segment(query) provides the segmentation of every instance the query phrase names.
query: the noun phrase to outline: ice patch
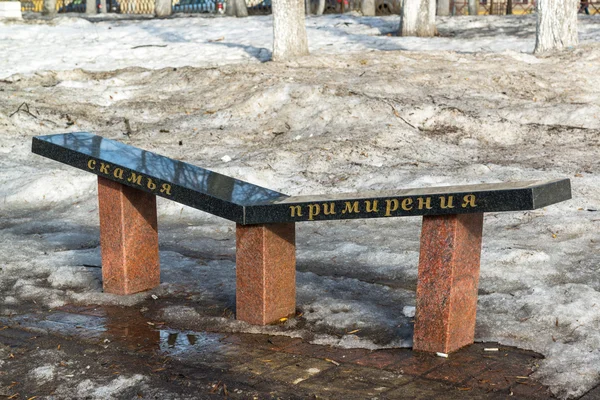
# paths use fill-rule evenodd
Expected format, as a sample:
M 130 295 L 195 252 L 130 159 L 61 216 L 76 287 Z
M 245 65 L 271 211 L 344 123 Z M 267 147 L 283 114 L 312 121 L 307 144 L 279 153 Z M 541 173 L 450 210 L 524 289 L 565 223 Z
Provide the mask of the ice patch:
M 36 368 L 29 373 L 32 378 L 36 380 L 38 385 L 42 385 L 54 379 L 55 375 L 55 367 L 52 365 L 45 365 Z

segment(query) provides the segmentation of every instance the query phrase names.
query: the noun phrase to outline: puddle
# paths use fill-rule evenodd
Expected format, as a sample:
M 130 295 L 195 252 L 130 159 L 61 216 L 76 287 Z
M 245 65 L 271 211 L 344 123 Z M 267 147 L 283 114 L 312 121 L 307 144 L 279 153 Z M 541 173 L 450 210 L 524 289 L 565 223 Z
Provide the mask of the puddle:
M 10 325 L 15 323 L 32 330 L 43 330 L 57 335 L 91 340 L 107 346 L 114 342 L 128 350 L 158 352 L 164 355 L 183 357 L 201 353 L 205 355 L 216 354 L 229 354 L 228 344 L 221 342 L 225 335 L 213 333 L 186 331 L 167 328 L 160 322 L 156 323 L 148 320 L 141 314 L 139 310 L 126 307 L 106 306 L 76 306 L 68 305 L 49 313 L 39 314 L 27 314 L 11 318 Z

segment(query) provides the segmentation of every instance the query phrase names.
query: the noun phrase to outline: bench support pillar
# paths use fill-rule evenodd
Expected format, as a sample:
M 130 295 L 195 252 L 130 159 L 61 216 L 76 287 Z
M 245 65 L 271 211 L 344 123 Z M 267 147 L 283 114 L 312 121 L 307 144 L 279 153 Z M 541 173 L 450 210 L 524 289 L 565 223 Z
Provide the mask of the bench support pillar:
M 100 222 L 100 237 L 102 264 L 103 290 L 108 293 L 123 295 L 139 292 L 154 288 L 160 284 L 160 276 L 157 223 L 156 196 L 98 176 L 98 191 Z
M 413 350 L 418 351 L 450 353 L 474 342 L 474 338 L 482 236 L 483 213 L 438 216 L 423 216 L 416 298 L 416 309 Z
M 254 325 L 264 325 L 276 322 L 280 319 L 295 314 L 295 306 L 296 282 L 295 275 L 295 223 L 282 223 L 277 224 L 243 225 L 237 224 L 236 229 L 236 318 Z

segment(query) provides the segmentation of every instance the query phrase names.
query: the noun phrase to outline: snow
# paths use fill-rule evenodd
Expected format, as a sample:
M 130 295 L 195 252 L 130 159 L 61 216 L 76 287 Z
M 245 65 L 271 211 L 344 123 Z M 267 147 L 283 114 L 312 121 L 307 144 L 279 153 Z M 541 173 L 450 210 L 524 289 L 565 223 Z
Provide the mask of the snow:
M 411 345 L 419 244 L 420 218 L 405 218 L 297 224 L 297 305 L 303 316 L 278 326 L 255 327 L 231 318 L 235 303 L 235 224 L 162 199 L 158 200 L 161 255 L 161 286 L 149 292 L 124 297 L 102 293 L 95 176 L 32 154 L 29 147 L 33 135 L 86 130 L 292 195 L 331 193 L 571 177 L 573 200 L 530 212 L 490 213 L 485 216 L 476 338 L 534 350 L 546 355 L 535 375 L 561 397 L 576 397 L 600 383 L 600 215 L 600 165 L 598 160 L 600 121 L 600 25 L 596 16 L 579 17 L 580 46 L 551 56 L 533 56 L 535 17 L 439 17 L 439 37 L 425 39 L 387 36 L 398 28 L 398 17 L 362 17 L 350 14 L 307 18 L 311 56 L 286 63 L 270 63 L 272 22 L 269 16 L 247 18 L 205 17 L 150 19 L 60 17 L 48 21 L 29 15 L 21 22 L 0 22 L 0 315 L 21 314 L 24 303 L 53 308 L 69 303 L 135 306 L 155 295 L 159 320 L 187 329 L 277 334 L 302 337 L 315 343 L 370 349 Z M 83 380 L 77 384 L 97 398 L 117 397 L 144 383 L 144 376 L 120 377 L 104 384 Z M 33 379 L 51 379 L 52 364 L 31 372 Z M 186 306 L 163 303 L 163 298 L 185 298 Z

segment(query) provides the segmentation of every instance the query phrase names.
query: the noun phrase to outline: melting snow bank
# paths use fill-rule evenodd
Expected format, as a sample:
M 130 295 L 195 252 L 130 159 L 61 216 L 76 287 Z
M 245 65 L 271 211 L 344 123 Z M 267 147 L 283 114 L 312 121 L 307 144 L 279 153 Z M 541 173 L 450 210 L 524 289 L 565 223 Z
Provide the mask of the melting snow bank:
M 3 72 L 23 72 L 0 81 L 0 281 L 0 311 L 4 317 L 27 312 L 30 307 L 52 308 L 68 303 L 137 305 L 155 294 L 156 312 L 189 329 L 218 329 L 302 336 L 314 342 L 346 347 L 378 348 L 411 345 L 410 309 L 414 306 L 420 226 L 419 217 L 298 224 L 298 307 L 303 316 L 276 327 L 250 327 L 232 319 L 235 302 L 235 224 L 159 199 L 162 286 L 148 293 L 124 297 L 102 294 L 95 180 L 91 175 L 29 153 L 31 135 L 86 130 L 292 195 L 349 192 L 443 185 L 571 177 L 574 200 L 531 212 L 487 214 L 485 218 L 476 340 L 495 341 L 544 353 L 537 375 L 561 397 L 575 397 L 598 384 L 600 261 L 600 167 L 598 160 L 600 121 L 600 46 L 594 42 L 554 56 L 535 57 L 515 49 L 499 53 L 364 51 L 367 40 L 400 47 L 401 38 L 379 36 L 398 23 L 392 18 L 329 17 L 309 20 L 332 45 L 314 51 L 315 55 L 285 64 L 251 62 L 244 65 L 222 65 L 252 59 L 253 48 L 269 48 L 268 17 L 240 20 L 239 25 L 225 27 L 226 18 L 88 22 L 76 19 L 59 19 L 56 25 L 31 22 L 0 26 L 3 51 L 11 50 L 11 58 L 0 57 Z M 431 43 L 460 43 L 474 50 L 483 39 L 499 49 L 507 43 L 529 41 L 530 19 L 515 19 L 526 32 L 509 31 L 497 40 L 479 29 L 484 20 L 497 34 L 509 18 L 449 18 L 444 23 L 455 36 L 433 39 Z M 64 29 L 86 48 L 84 54 L 75 49 L 60 64 L 36 43 L 53 29 Z M 111 72 L 46 71 L 74 66 L 104 70 L 133 65 L 178 67 L 157 70 L 132 68 Z M 53 371 L 49 368 L 32 371 L 32 379 L 46 379 Z M 593 33 L 595 19 L 584 19 L 581 27 Z M 353 49 L 351 43 L 361 46 L 356 54 L 333 54 Z M 219 68 L 179 67 L 187 62 Z M 130 48 L 143 44 L 160 44 L 168 47 Z M 249 28 L 247 36 L 241 37 L 241 27 Z
M 101 15 L 87 19 L 65 15 L 49 20 L 38 20 L 32 14 L 28 20 L 17 22 L 0 22 L 0 79 L 13 75 L 48 70 L 70 70 L 76 68 L 97 71 L 105 71 L 136 66 L 156 69 L 168 67 L 213 67 L 226 64 L 266 62 L 272 58 L 272 16 L 256 16 L 248 18 L 208 17 L 173 18 L 156 20 L 144 19 L 107 18 Z M 395 36 L 399 26 L 399 16 L 377 17 L 364 17 L 354 13 L 343 15 L 309 16 L 306 23 L 311 55 L 362 53 L 377 51 L 452 51 L 468 53 L 479 52 L 532 52 L 535 44 L 535 15 L 499 17 L 495 16 L 477 17 L 438 17 L 437 24 L 440 36 L 433 38 L 399 37 Z M 579 17 L 580 38 L 583 43 L 597 41 L 600 36 L 600 27 L 594 17 Z

